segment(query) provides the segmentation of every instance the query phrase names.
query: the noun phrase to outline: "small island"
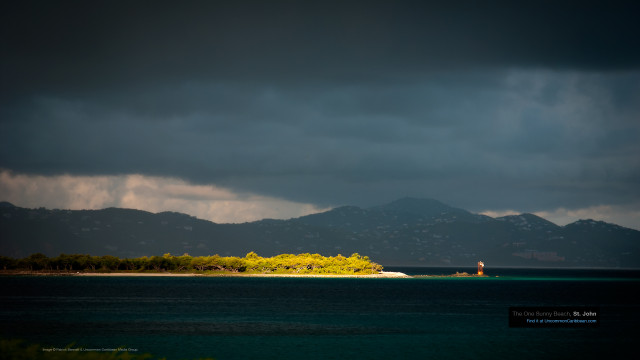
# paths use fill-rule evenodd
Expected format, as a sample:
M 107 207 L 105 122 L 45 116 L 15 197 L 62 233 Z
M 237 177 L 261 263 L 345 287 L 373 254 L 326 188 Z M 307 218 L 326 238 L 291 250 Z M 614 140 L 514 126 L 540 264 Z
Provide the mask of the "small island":
M 413 276 L 419 278 L 469 278 L 490 277 L 484 274 L 484 262 L 480 261 L 477 264 L 478 268 L 476 274 L 470 274 L 466 272 L 456 272 L 455 274 L 447 275 L 425 275 Z
M 254 252 L 250 252 L 244 257 L 222 256 L 218 255 L 193 257 L 188 254 L 177 256 L 168 253 L 161 256 L 130 258 L 123 259 L 113 256 L 95 256 L 79 254 L 63 254 L 51 258 L 39 253 L 20 259 L 0 256 L 0 273 L 7 275 L 19 275 L 126 276 L 271 276 L 275 277 L 288 276 L 332 276 L 351 277 L 355 276 L 372 277 L 408 277 L 404 273 L 384 272 L 382 266 L 372 261 L 368 257 L 354 253 L 349 258 L 341 255 L 325 257 L 319 254 L 282 254 L 271 257 L 262 257 Z
M 470 274 L 466 272 L 456 272 L 456 273 L 448 275 L 416 275 L 412 277 L 417 278 L 477 278 L 490 277 L 484 273 L 480 274 Z

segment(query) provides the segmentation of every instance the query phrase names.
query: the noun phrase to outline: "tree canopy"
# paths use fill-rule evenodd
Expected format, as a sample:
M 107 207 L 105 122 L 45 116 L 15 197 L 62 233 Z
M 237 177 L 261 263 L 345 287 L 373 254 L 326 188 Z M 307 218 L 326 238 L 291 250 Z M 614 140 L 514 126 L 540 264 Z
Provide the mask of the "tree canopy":
M 0 270 L 57 271 L 109 272 L 116 271 L 189 272 L 222 272 L 245 273 L 282 273 L 305 274 L 374 274 L 382 271 L 382 266 L 373 262 L 368 257 L 354 253 L 349 258 L 341 255 L 325 257 L 319 254 L 282 254 L 271 257 L 262 257 L 254 252 L 250 252 L 244 257 L 223 256 L 217 255 L 193 257 L 187 254 L 176 256 L 169 253 L 159 256 L 132 258 L 120 258 L 108 255 L 104 256 L 95 256 L 80 254 L 64 254 L 50 258 L 40 253 L 34 254 L 22 259 L 15 259 L 8 257 L 0 256 Z

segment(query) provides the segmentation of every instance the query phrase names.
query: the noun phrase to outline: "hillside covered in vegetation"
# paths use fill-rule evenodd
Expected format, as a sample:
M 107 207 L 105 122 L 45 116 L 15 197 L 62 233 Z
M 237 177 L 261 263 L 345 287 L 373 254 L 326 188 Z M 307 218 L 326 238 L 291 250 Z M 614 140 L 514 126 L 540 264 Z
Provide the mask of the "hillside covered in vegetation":
M 544 267 L 607 267 L 640 268 L 640 231 L 594 220 L 580 220 L 562 227 L 533 214 L 510 215 L 494 218 L 453 207 L 432 199 L 403 198 L 387 204 L 369 208 L 343 206 L 324 212 L 287 220 L 266 220 L 237 224 L 218 224 L 181 213 L 165 212 L 155 214 L 139 210 L 112 208 L 97 210 L 30 209 L 18 207 L 6 202 L 0 202 L 0 255 L 16 258 L 24 258 L 37 252 L 53 258 L 61 254 L 76 254 L 109 255 L 121 258 L 132 258 L 165 253 L 205 256 L 216 254 L 230 256 L 255 252 L 264 256 L 307 253 L 329 256 L 357 253 L 375 258 L 377 262 L 385 265 L 420 266 L 472 266 L 480 259 L 495 266 Z
M 382 270 L 382 266 L 373 262 L 367 257 L 355 253 L 348 257 L 340 255 L 327 257 L 317 254 L 283 254 L 271 257 L 262 257 L 254 252 L 250 252 L 244 257 L 222 257 L 218 255 L 193 257 L 187 254 L 175 256 L 168 253 L 162 256 L 143 257 L 122 259 L 114 256 L 96 256 L 76 254 L 71 255 L 63 254 L 51 258 L 39 253 L 20 259 L 0 256 L 0 269 L 5 270 L 22 270 L 47 272 L 117 272 L 121 271 L 138 272 L 179 272 L 222 273 L 226 272 L 241 273 L 277 273 L 310 274 L 377 274 Z

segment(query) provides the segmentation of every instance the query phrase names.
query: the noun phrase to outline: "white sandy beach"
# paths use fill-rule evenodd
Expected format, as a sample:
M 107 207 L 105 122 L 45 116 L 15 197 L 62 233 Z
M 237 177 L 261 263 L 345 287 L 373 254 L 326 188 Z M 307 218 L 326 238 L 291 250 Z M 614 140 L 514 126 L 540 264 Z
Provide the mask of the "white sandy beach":
M 206 274 L 184 273 L 124 273 L 120 272 L 108 273 L 89 273 L 85 272 L 79 273 L 71 273 L 68 275 L 79 276 L 99 276 L 122 277 L 274 277 L 317 278 L 409 278 L 410 276 L 400 272 L 384 272 L 384 271 L 379 274 L 363 275 L 329 275 L 307 274 L 245 274 L 239 273 L 217 274 Z

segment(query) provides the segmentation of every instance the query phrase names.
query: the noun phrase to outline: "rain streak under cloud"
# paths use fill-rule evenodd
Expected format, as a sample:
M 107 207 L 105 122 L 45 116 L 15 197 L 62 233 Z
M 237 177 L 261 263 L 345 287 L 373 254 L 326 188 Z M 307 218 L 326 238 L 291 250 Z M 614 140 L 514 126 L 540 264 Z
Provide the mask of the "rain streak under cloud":
M 166 2 L 74 3 L 66 9 L 55 3 L 28 1 L 5 6 L 2 35 L 0 130 L 0 197 L 21 206 L 87 207 L 122 206 L 155 211 L 179 211 L 215 221 L 239 222 L 263 217 L 288 218 L 339 205 L 373 206 L 405 196 L 436 198 L 454 206 L 485 213 L 534 212 L 561 224 L 579 217 L 592 217 L 640 229 L 640 29 L 632 14 L 640 10 L 635 2 L 492 2 L 484 5 L 465 1 L 437 4 L 417 1 L 319 2 L 191 2 L 177 6 Z M 27 192 L 24 184 L 41 184 Z M 132 180 L 148 184 L 127 187 Z
M 326 210 L 307 204 L 298 203 L 269 197 L 234 193 L 228 190 L 210 185 L 193 185 L 179 179 L 138 175 L 110 176 L 72 176 L 68 175 L 50 176 L 17 175 L 4 171 L 0 173 L 0 192 L 6 200 L 27 207 L 35 208 L 45 205 L 49 208 L 70 209 L 98 209 L 113 207 L 140 209 L 152 212 L 176 211 L 220 223 L 237 223 L 253 221 L 268 218 L 292 218 Z

